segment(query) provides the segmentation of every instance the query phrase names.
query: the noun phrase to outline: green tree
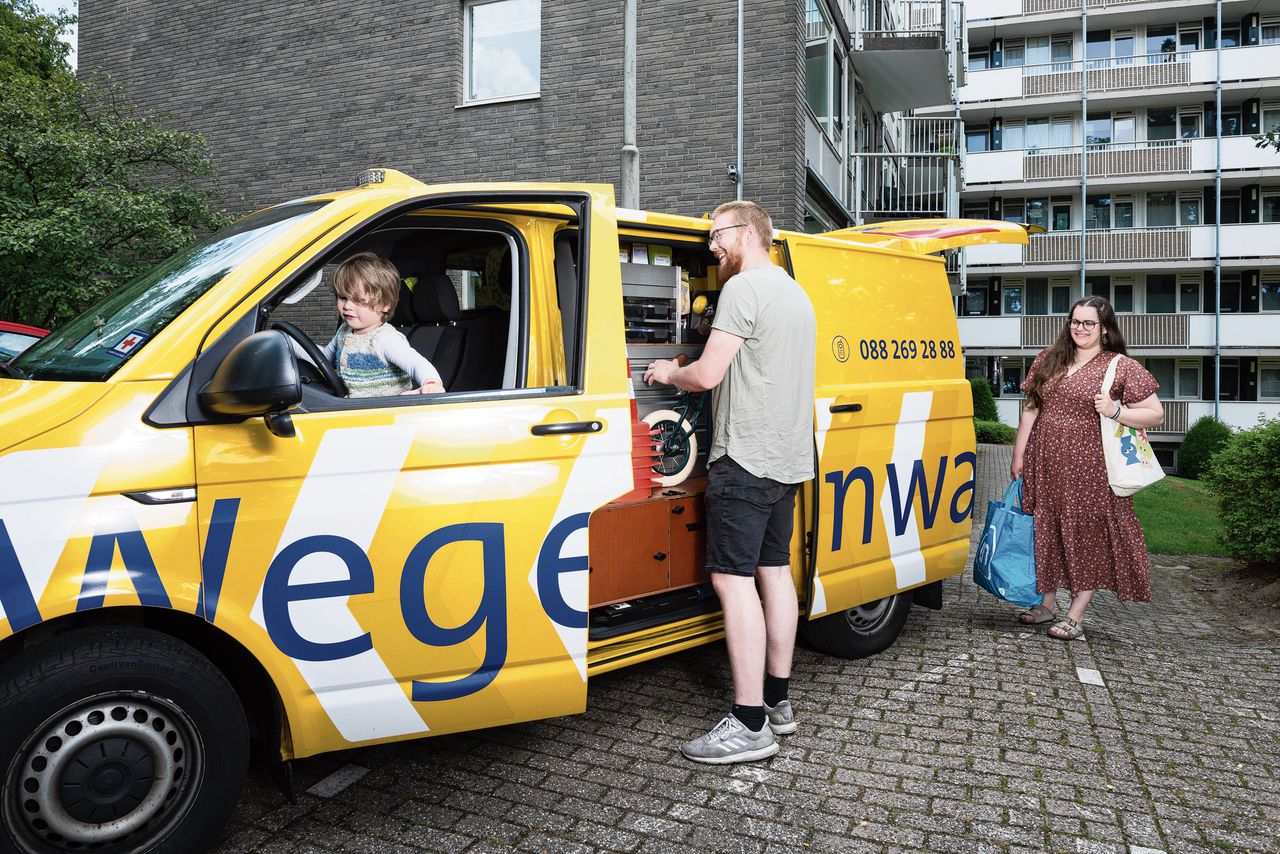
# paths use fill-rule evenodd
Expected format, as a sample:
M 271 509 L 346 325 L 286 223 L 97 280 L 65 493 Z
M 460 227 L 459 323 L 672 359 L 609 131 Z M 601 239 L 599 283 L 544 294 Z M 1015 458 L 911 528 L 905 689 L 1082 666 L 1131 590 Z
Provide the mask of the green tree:
M 229 218 L 214 209 L 200 181 L 212 173 L 202 136 L 168 128 L 159 116 L 128 103 L 118 88 L 102 80 L 80 81 L 66 63 L 67 48 L 57 34 L 75 18 L 43 15 L 27 0 L 0 0 L 0 317 L 52 327 L 66 321 L 154 263 L 186 246 L 200 232 L 222 226 Z
M 1280 130 L 1271 130 L 1253 137 L 1256 142 L 1256 148 L 1265 148 L 1270 147 L 1280 152 Z
M 974 418 L 979 421 L 999 422 L 999 416 L 990 382 L 984 377 L 974 377 L 970 379 Z

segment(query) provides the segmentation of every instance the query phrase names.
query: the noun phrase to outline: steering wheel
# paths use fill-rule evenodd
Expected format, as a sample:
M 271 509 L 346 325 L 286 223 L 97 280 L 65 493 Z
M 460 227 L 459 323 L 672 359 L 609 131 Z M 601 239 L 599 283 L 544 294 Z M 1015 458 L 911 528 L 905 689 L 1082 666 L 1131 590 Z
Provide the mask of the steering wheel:
M 270 324 L 270 328 L 282 332 L 299 345 L 323 376 L 324 381 L 335 395 L 345 397 L 349 394 L 344 382 L 330 361 L 326 358 L 321 350 L 309 336 L 293 323 L 277 319 Z

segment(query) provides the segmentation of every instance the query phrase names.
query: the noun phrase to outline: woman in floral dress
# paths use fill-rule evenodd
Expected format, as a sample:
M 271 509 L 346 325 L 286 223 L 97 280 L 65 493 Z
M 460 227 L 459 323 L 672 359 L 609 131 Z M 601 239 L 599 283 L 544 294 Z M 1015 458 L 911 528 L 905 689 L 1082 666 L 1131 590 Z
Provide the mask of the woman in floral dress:
M 1128 356 L 1111 304 L 1100 296 L 1078 300 L 1055 343 L 1037 356 L 1022 387 L 1026 396 L 1014 449 L 1010 475 L 1023 477 L 1023 508 L 1034 516 L 1037 587 L 1043 602 L 1018 615 L 1024 624 L 1056 623 L 1048 630 L 1052 636 L 1068 640 L 1083 637 L 1083 617 L 1096 589 L 1110 589 L 1122 600 L 1150 602 L 1150 579 L 1145 540 L 1130 497 L 1115 496 L 1109 486 L 1098 420 L 1099 414 L 1134 428 L 1152 428 L 1163 422 L 1163 408 L 1156 395 L 1158 384 L 1152 374 Z M 1068 611 L 1061 619 L 1056 606 L 1056 590 L 1065 586 L 1073 597 Z M 1110 395 L 1100 394 L 1107 366 L 1114 358 L 1118 360 Z

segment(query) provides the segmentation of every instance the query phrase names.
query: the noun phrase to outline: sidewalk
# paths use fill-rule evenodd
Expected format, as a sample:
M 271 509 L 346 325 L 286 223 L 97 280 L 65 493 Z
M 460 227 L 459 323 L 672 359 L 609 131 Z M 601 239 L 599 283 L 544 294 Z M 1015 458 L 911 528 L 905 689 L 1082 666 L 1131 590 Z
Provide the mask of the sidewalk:
M 250 781 L 220 851 L 681 852 L 1062 852 L 1094 854 L 1280 852 L 1280 637 L 1244 637 L 1176 571 L 1156 568 L 1151 605 L 1124 604 L 1101 592 L 1090 610 L 1086 641 L 1064 642 L 1014 624 L 1014 609 L 975 588 L 967 572 L 946 582 L 942 613 L 915 608 L 898 643 L 876 658 L 848 662 L 799 649 L 791 685 L 800 726 L 771 761 L 736 767 L 699 767 L 680 758 L 678 744 L 705 729 L 723 713 L 731 693 L 723 645 L 708 646 L 593 679 L 586 715 L 317 757 L 295 763 L 300 792 L 324 784 L 289 807 L 263 776 Z M 1007 485 L 1009 447 L 980 446 L 975 503 L 975 539 L 988 501 Z

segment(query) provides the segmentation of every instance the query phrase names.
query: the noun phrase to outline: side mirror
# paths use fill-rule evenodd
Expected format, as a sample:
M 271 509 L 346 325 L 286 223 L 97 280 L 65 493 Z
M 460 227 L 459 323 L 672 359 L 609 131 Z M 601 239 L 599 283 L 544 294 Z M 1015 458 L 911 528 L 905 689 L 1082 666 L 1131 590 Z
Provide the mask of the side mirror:
M 254 334 L 237 344 L 221 362 L 210 381 L 198 394 L 201 407 L 219 415 L 239 417 L 267 416 L 268 426 L 276 435 L 283 435 L 278 430 L 285 429 L 292 435 L 291 425 L 282 412 L 302 402 L 302 391 L 296 357 L 289 339 L 278 331 L 269 330 Z

